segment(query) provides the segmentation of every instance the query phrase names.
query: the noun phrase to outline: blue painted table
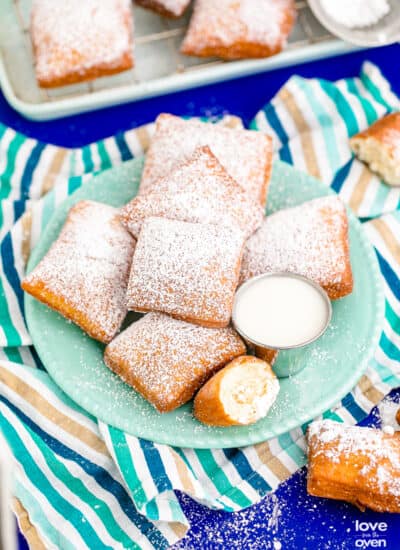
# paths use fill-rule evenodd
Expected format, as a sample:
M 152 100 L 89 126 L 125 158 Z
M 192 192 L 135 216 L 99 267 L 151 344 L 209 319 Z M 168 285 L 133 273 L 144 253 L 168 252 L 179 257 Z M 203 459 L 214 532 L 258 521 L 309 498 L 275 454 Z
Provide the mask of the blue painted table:
M 240 513 L 230 514 L 209 510 L 181 495 L 183 506 L 193 526 L 188 536 L 176 548 L 188 550 L 226 550 L 236 547 L 240 550 L 282 549 L 291 550 L 311 550 L 369 548 L 387 548 L 391 550 L 400 550 L 400 519 L 398 515 L 378 514 L 370 512 L 362 513 L 352 506 L 342 503 L 308 497 L 305 488 L 305 473 L 304 469 L 281 486 L 275 495 Z M 80 146 L 115 133 L 153 120 L 161 112 L 169 112 L 181 115 L 218 115 L 227 112 L 241 116 L 247 124 L 261 106 L 271 98 L 291 75 L 295 73 L 307 77 L 321 77 L 333 80 L 358 74 L 362 62 L 367 59 L 379 65 L 383 72 L 391 82 L 396 93 L 400 94 L 400 76 L 399 71 L 400 45 L 354 53 L 328 60 L 323 60 L 187 91 L 82 115 L 49 122 L 34 122 L 26 120 L 9 107 L 0 93 L 0 121 L 30 136 L 49 142 L 70 147 Z M 380 529 L 372 532 L 370 523 L 383 522 Z M 373 424 L 377 419 L 372 413 L 364 423 Z M 21 548 L 26 548 L 25 541 L 20 537 Z M 400 390 L 393 394 L 400 400 Z

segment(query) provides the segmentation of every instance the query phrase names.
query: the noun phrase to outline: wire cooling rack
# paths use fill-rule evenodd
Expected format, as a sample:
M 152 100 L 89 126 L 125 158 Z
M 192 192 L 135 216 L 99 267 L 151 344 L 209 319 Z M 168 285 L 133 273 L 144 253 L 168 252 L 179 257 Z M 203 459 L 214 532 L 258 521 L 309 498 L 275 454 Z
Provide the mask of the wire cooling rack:
M 190 13 L 178 20 L 169 20 L 138 7 L 133 7 L 135 26 L 135 68 L 113 76 L 100 78 L 88 83 L 67 86 L 49 90 L 39 88 L 35 80 L 33 55 L 29 31 L 29 16 L 32 0 L 0 0 L 0 82 L 3 92 L 13 107 L 29 118 L 41 120 L 59 117 L 162 94 L 232 78 L 296 64 L 318 58 L 328 57 L 358 49 L 335 38 L 320 25 L 311 12 L 306 1 L 297 1 L 298 16 L 297 23 L 291 34 L 286 49 L 278 55 L 263 60 L 246 60 L 226 62 L 216 59 L 203 59 L 184 56 L 179 53 L 179 48 L 190 18 Z

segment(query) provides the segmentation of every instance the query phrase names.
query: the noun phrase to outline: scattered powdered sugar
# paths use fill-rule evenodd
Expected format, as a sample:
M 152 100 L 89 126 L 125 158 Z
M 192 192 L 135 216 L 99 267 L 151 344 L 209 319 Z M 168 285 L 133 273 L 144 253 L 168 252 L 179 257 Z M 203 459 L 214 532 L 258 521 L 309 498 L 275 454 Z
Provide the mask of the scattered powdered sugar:
M 81 201 L 71 208 L 64 226 L 58 238 L 54 243 L 47 254 L 33 271 L 22 282 L 28 286 L 26 290 L 78 324 L 94 338 L 109 342 L 118 330 L 126 314 L 126 290 L 135 241 L 119 222 L 117 209 L 107 205 L 90 201 Z
M 156 129 L 147 155 L 139 191 L 140 195 L 152 191 L 156 192 L 159 180 L 169 173 L 179 164 L 190 159 L 197 147 L 208 146 L 225 169 L 248 194 L 253 199 L 265 205 L 267 191 L 272 163 L 272 139 L 260 132 L 245 130 L 237 128 L 227 128 L 220 125 L 206 123 L 196 120 L 186 120 L 167 114 L 162 114 L 157 118 Z
M 384 400 L 379 403 L 378 407 L 379 415 L 381 422 L 382 427 L 391 427 L 395 431 L 400 431 L 400 426 L 397 421 L 396 416 L 400 408 L 400 404 L 396 402 L 389 398 L 385 398 Z
M 348 0 L 321 0 L 321 6 L 330 17 L 336 22 L 349 28 L 356 28 L 367 27 L 376 24 L 382 18 L 390 12 L 390 6 L 388 0 L 351 0 L 351 2 Z
M 195 223 L 208 223 L 228 226 L 241 229 L 247 238 L 261 225 L 263 218 L 263 209 L 258 203 L 251 199 L 226 171 L 207 147 L 203 147 L 196 150 L 192 158 L 179 166 L 157 184 L 157 192 L 149 193 L 137 196 L 121 210 L 121 221 L 137 239 L 143 222 L 148 217 L 160 217 Z
M 33 0 L 31 23 L 32 38 L 36 57 L 36 69 L 39 79 L 50 80 L 64 77 L 69 74 L 80 71 L 84 74 L 86 70 L 96 67 L 119 65 L 124 56 L 131 55 L 132 43 L 132 21 L 130 0 L 65 0 L 56 3 L 52 0 Z
M 183 51 L 188 54 L 192 48 L 194 53 L 201 53 L 201 49 L 224 47 L 232 47 L 234 51 L 236 44 L 253 44 L 260 47 L 264 46 L 273 51 L 280 49 L 285 45 L 287 37 L 295 18 L 295 6 L 293 0 L 221 0 L 217 2 L 213 0 L 197 0 L 187 35 L 183 44 Z
M 207 224 L 197 224 L 159 218 L 147 218 L 143 224 L 135 250 L 127 292 L 128 308 L 137 311 L 162 311 L 186 320 L 210 326 L 226 326 L 230 321 L 234 293 L 237 286 L 244 239 L 242 231 L 226 227 Z
M 161 14 L 164 10 L 175 17 L 180 17 L 189 5 L 190 0 L 139 0 L 136 4 L 142 5 L 151 9 L 160 10 Z
M 288 271 L 308 277 L 323 286 L 331 297 L 347 294 L 352 288 L 352 279 L 349 264 L 347 233 L 347 219 L 345 209 L 339 198 L 332 195 L 310 201 L 293 208 L 279 211 L 265 218 L 264 223 L 246 243 L 241 270 L 241 282 L 251 277 L 273 271 Z
M 147 399 L 160 410 L 170 410 L 190 400 L 194 393 L 206 380 L 214 372 L 235 357 L 245 353 L 245 347 L 240 338 L 232 328 L 212 329 L 190 324 L 159 313 L 149 313 L 120 334 L 106 349 L 105 359 L 107 364 L 121 375 L 123 379 L 134 386 Z
M 360 464 L 360 474 L 365 477 L 365 485 L 372 489 L 376 486 L 380 494 L 389 494 L 397 498 L 400 507 L 400 438 L 396 435 L 389 435 L 380 430 L 355 426 L 347 426 L 330 420 L 314 421 L 308 428 L 308 438 L 311 451 L 311 463 L 317 456 L 322 456 L 335 464 L 348 459 L 357 467 L 357 460 Z

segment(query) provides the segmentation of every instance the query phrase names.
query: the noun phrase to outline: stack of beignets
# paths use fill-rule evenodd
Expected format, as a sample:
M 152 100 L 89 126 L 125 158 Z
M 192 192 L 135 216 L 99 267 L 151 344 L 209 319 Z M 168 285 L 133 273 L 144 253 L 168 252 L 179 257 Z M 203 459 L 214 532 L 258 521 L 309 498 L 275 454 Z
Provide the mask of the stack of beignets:
M 91 336 L 108 344 L 104 354 L 106 364 L 162 412 L 171 410 L 185 403 L 214 374 L 235 358 L 246 354 L 246 346 L 230 325 L 233 301 L 241 273 L 242 279 L 269 270 L 301 271 L 321 284 L 336 298 L 351 291 L 351 270 L 348 255 L 346 211 L 336 197 L 327 197 L 265 218 L 263 214 L 271 169 L 271 140 L 260 133 L 217 126 L 196 121 L 185 121 L 169 115 L 162 115 L 157 119 L 156 132 L 146 160 L 138 196 L 118 211 L 106 205 L 84 201 L 72 208 L 58 239 L 45 257 L 21 285 L 25 290 L 79 325 Z M 236 400 L 242 412 L 240 418 L 231 412 L 224 417 L 223 425 L 252 422 L 264 415 L 277 396 L 278 380 L 261 384 L 264 389 L 253 403 L 250 394 L 255 381 L 243 380 Z M 227 367 L 208 388 L 224 388 L 223 399 L 229 409 L 229 389 L 255 365 L 259 370 L 258 380 L 274 376 L 268 363 L 275 358 L 269 356 L 263 361 L 248 357 Z M 202 394 L 199 419 L 216 424 L 223 421 L 207 411 L 213 393 L 209 391 Z M 128 309 L 147 314 L 115 338 Z M 246 403 L 238 403 L 246 394 Z M 316 240 L 320 245 L 312 252 Z

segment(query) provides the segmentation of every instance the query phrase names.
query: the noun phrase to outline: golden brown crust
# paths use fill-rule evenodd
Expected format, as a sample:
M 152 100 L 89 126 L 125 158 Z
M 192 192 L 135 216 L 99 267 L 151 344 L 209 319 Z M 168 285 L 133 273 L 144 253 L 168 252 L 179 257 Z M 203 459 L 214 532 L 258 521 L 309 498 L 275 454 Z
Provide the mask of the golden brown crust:
M 399 408 L 396 415 L 396 420 L 399 425 L 400 425 L 400 408 Z
M 36 76 L 39 86 L 43 88 L 53 88 L 83 82 L 105 76 L 109 76 L 129 69 L 134 66 L 133 49 L 133 29 L 132 13 L 125 0 L 115 0 L 114 5 L 102 5 L 98 7 L 100 24 L 98 29 L 95 25 L 96 18 L 91 17 L 91 7 L 88 2 L 80 11 L 78 2 L 65 3 L 59 18 L 55 19 L 57 12 L 51 4 L 37 0 L 32 9 L 30 28 L 30 32 L 36 67 Z M 100 48 L 96 48 L 96 44 L 104 38 L 103 27 L 107 14 L 116 15 L 108 37 L 109 51 L 104 50 L 104 57 L 99 57 Z M 116 42 L 112 34 L 114 30 L 120 40 L 123 36 L 126 43 L 124 49 L 112 50 L 113 46 Z M 71 37 L 74 31 L 69 28 L 75 22 L 74 28 L 87 22 L 87 27 L 79 36 Z
M 395 140 L 400 141 L 400 112 L 395 112 L 387 115 L 378 120 L 373 124 L 363 131 L 355 135 L 350 138 L 350 143 L 352 147 L 357 140 L 365 140 L 369 138 L 373 138 L 377 141 L 390 147 L 393 147 Z
M 276 350 L 268 348 L 264 348 L 257 346 L 254 347 L 255 356 L 263 360 L 273 366 L 274 363 L 278 355 L 278 350 Z
M 292 0 L 288 0 L 282 10 L 283 15 L 279 22 L 280 34 L 279 40 L 264 40 L 252 34 L 250 24 L 241 23 L 239 13 L 241 2 L 225 2 L 226 5 L 212 5 L 214 0 L 198 0 L 195 6 L 193 15 L 188 30 L 181 47 L 181 53 L 192 56 L 203 57 L 218 57 L 228 60 L 251 58 L 265 58 L 276 54 L 281 51 L 294 24 L 296 17 L 295 5 Z M 221 12 L 218 14 L 210 11 L 217 8 Z M 269 24 L 266 24 L 266 34 L 268 34 Z M 277 4 L 284 3 L 278 0 Z M 224 7 L 227 11 L 223 13 Z
M 313 423 L 323 426 L 316 429 L 311 425 L 309 430 L 308 471 L 307 487 L 308 493 L 315 496 L 347 501 L 361 508 L 366 507 L 379 512 L 400 512 L 400 470 L 399 466 L 400 454 L 400 438 L 396 434 L 392 435 L 386 434 L 378 430 L 353 426 L 346 426 L 330 421 L 323 421 L 319 423 Z
M 272 371 L 268 363 L 253 356 L 247 356 L 245 355 L 234 359 L 221 370 L 220 370 L 213 376 L 208 381 L 198 392 L 194 400 L 194 404 L 193 413 L 196 419 L 205 424 L 213 426 L 224 426 L 243 425 L 243 423 L 239 422 L 230 416 L 225 407 L 221 394 L 221 385 L 224 379 L 230 371 L 239 367 L 244 367 L 253 366 L 257 364 L 267 367 Z M 256 421 L 256 417 L 252 423 Z
M 136 4 L 142 7 L 153 11 L 164 17 L 175 19 L 182 17 L 188 6 L 189 6 L 190 0 L 179 3 L 182 4 L 174 10 L 168 9 L 168 2 L 164 2 L 163 0 L 135 0 Z
M 104 357 L 105 364 L 137 391 L 160 412 L 168 412 L 186 403 L 209 377 L 234 358 L 245 353 L 245 346 L 241 339 L 231 328 L 217 329 L 209 329 L 189 324 L 158 313 L 150 313 L 124 331 L 107 346 Z
M 135 242 L 132 236 L 123 228 L 118 219 L 118 211 L 110 206 L 92 201 L 80 201 L 71 208 L 59 236 L 47 253 L 31 273 L 24 278 L 21 284 L 22 289 L 78 325 L 93 338 L 105 343 L 109 343 L 118 331 L 127 311 L 125 295 Z

